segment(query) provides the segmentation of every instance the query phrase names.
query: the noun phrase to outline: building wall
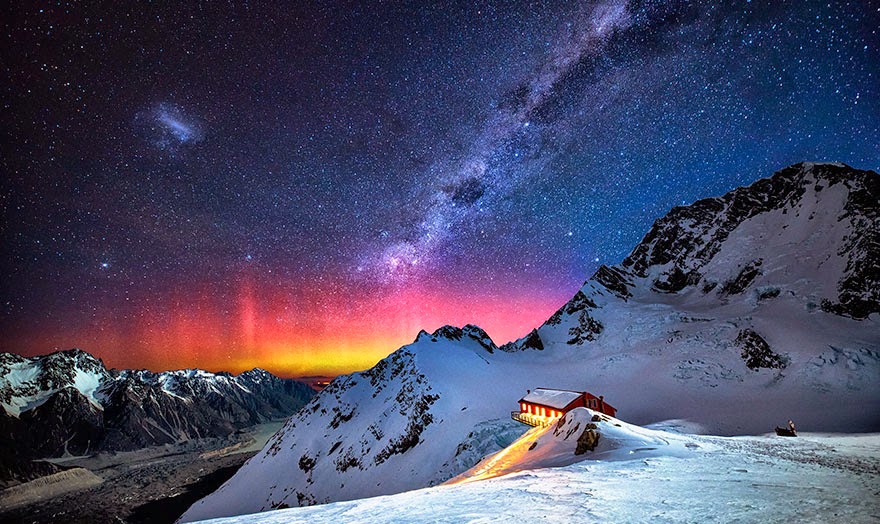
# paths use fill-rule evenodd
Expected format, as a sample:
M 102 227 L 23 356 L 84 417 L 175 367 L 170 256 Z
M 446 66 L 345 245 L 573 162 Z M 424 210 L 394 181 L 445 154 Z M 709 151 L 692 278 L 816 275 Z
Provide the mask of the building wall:
M 539 416 L 554 417 L 559 416 L 577 407 L 585 407 L 589 409 L 595 410 L 611 416 L 616 416 L 616 410 L 606 403 L 597 397 L 589 393 L 584 393 L 567 405 L 561 410 L 538 405 L 527 402 L 520 402 L 520 412 Z

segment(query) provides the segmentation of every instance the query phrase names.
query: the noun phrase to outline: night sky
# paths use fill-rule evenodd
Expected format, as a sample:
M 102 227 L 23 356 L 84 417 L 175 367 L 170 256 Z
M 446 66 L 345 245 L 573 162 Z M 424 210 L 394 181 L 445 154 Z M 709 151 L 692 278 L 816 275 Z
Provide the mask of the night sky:
M 57 3 L 14 1 L 3 8 L 2 202 L 2 306 L 0 350 L 30 355 L 79 346 L 116 367 L 242 369 L 259 366 L 288 377 L 364 369 L 415 336 L 419 329 L 476 322 L 499 343 L 525 335 L 571 296 L 599 265 L 618 263 L 670 207 L 726 192 L 800 160 L 838 160 L 863 169 L 880 170 L 880 4 L 868 0 L 679 2 L 609 0 L 594 2 L 311 2 L 189 3 Z

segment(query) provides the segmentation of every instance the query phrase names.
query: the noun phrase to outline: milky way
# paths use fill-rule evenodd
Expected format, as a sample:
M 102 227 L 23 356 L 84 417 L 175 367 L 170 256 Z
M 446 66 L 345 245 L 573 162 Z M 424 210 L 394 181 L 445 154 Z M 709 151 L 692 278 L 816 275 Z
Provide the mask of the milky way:
M 61 7 L 24 4 L 11 7 L 3 35 L 6 110 L 0 115 L 4 132 L 2 350 L 33 354 L 79 345 L 117 366 L 162 368 L 191 366 L 235 370 L 258 365 L 283 374 L 332 373 L 364 368 L 427 328 L 473 322 L 501 342 L 521 336 L 548 317 L 601 264 L 618 263 L 669 207 L 716 195 L 804 159 L 841 161 L 862 169 L 880 169 L 879 5 L 862 1 L 760 1 L 698 2 L 621 0 L 581 2 L 300 3 L 280 9 L 274 3 Z
M 553 94 L 556 86 L 563 77 L 571 72 L 573 65 L 587 59 L 595 59 L 601 52 L 608 36 L 627 27 L 629 20 L 625 2 L 617 1 L 586 5 L 573 15 L 573 22 L 566 23 L 559 42 L 555 44 L 538 71 L 515 89 L 516 100 L 496 108 L 477 137 L 464 160 L 435 166 L 433 170 L 442 173 L 433 181 L 436 191 L 426 202 L 425 215 L 413 232 L 413 239 L 398 241 L 383 249 L 371 263 L 381 280 L 406 280 L 434 269 L 433 253 L 456 233 L 454 229 L 472 226 L 466 221 L 493 219 L 492 204 L 517 190 L 530 173 L 539 173 L 544 166 L 533 162 L 516 166 L 537 155 L 542 133 L 529 120 Z M 493 156 L 503 155 L 503 148 L 512 146 L 519 149 L 502 165 L 492 161 Z

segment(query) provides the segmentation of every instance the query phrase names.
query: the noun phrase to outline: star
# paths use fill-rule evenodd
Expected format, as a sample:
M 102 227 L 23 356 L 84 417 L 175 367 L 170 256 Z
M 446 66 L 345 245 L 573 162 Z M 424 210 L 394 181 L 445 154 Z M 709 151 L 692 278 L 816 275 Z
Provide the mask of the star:
M 229 352 L 253 366 L 285 365 L 284 374 L 352 371 L 367 368 L 424 329 L 474 322 L 500 343 L 519 337 L 547 319 L 601 264 L 618 264 L 669 209 L 745 185 L 786 165 L 805 160 L 839 160 L 862 169 L 880 169 L 876 143 L 880 130 L 875 11 L 855 2 L 665 2 L 622 0 L 489 4 L 444 0 L 433 11 L 412 3 L 368 3 L 351 10 L 327 3 L 278 7 L 262 2 L 236 13 L 165 5 L 76 8 L 15 2 L 3 35 L 8 83 L 4 104 L 4 246 L 10 254 L 0 262 L 8 299 L 16 304 L 1 320 L 7 348 L 32 354 L 80 339 L 119 366 L 161 368 L 228 363 Z M 62 288 L 70 301 L 55 299 Z

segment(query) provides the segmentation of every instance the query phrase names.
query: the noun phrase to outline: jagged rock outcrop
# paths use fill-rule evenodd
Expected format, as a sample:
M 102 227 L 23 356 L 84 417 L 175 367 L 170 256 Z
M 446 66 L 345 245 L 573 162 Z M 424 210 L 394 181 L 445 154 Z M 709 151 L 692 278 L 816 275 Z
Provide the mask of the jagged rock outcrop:
M 766 341 L 758 333 L 751 329 L 744 329 L 738 333 L 735 343 L 742 349 L 741 355 L 747 367 L 752 370 L 769 369 L 781 369 L 786 367 L 786 363 L 784 357 L 774 352 Z

